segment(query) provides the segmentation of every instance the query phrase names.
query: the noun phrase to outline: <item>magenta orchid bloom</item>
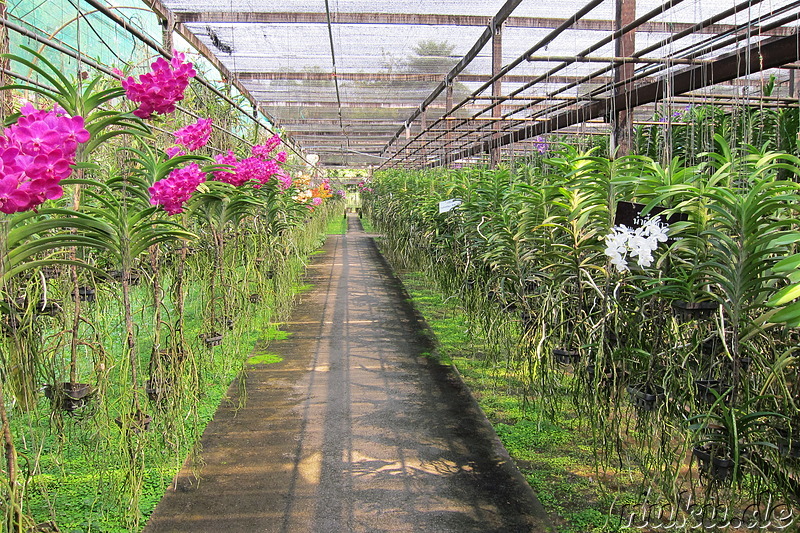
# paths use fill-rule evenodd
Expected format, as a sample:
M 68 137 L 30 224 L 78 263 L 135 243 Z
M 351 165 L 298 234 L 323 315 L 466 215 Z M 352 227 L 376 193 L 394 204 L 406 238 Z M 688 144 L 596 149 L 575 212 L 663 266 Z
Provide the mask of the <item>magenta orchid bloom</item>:
M 139 103 L 139 107 L 132 113 L 136 116 L 143 119 L 150 119 L 155 113 L 162 114 L 168 114 L 174 111 L 177 103 L 184 98 L 184 92 L 189 82 L 189 78 L 196 76 L 196 72 L 191 62 L 184 62 L 185 54 L 173 50 L 173 58 L 168 63 L 162 56 L 151 64 L 152 72 L 140 75 L 138 82 L 131 76 L 121 82 L 128 98 L 132 101 Z
M 151 197 L 149 202 L 153 205 L 161 205 L 168 214 L 178 214 L 183 212 L 184 203 L 189 200 L 198 187 L 207 178 L 196 163 L 191 163 L 185 167 L 173 170 L 167 177 L 154 183 L 149 189 Z
M 174 132 L 176 143 L 183 145 L 190 151 L 196 150 L 206 145 L 210 137 L 212 130 L 212 119 L 200 119 L 194 124 L 189 125 Z
M 4 137 L 0 137 L 0 204 L 0 212 L 9 214 L 33 209 L 48 199 L 58 199 L 64 194 L 59 182 L 71 174 L 79 144 L 89 140 L 90 135 L 84 126 L 84 120 L 81 116 L 71 117 L 59 106 L 50 111 L 37 109 L 27 102 L 21 109 L 21 116 L 17 123 L 4 130 Z

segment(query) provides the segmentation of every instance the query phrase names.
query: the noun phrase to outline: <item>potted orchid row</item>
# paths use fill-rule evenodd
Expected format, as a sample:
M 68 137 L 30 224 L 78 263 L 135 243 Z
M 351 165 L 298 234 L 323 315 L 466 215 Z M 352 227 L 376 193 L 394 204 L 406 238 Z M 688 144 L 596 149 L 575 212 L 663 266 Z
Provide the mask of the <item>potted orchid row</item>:
M 795 156 L 766 147 L 733 148 L 719 135 L 714 140 L 716 148 L 691 166 L 675 160 L 665 165 L 641 155 L 612 160 L 565 145 L 549 154 L 542 166 L 415 173 L 398 171 L 383 172 L 362 188 L 366 211 L 385 238 L 385 254 L 399 268 L 423 268 L 446 295 L 466 309 L 500 367 L 516 367 L 531 380 L 525 400 L 542 403 L 543 411 L 560 405 L 565 389 L 596 430 L 637 455 L 647 478 L 658 479 L 658 472 L 678 472 L 686 457 L 668 447 L 652 448 L 652 440 L 699 442 L 698 430 L 688 417 L 721 416 L 720 409 L 736 410 L 736 417 L 753 421 L 754 435 L 776 446 L 762 446 L 755 452 L 774 468 L 753 470 L 759 480 L 788 495 L 794 466 L 778 458 L 779 434 L 766 428 L 780 416 L 792 416 L 797 407 L 785 390 L 793 386 L 794 337 L 781 326 L 799 293 L 787 277 L 796 263 L 798 185 L 787 177 L 800 175 L 800 162 Z M 614 216 L 624 202 L 637 205 L 639 222 L 623 226 Z M 630 407 L 637 414 L 639 436 L 630 449 L 623 422 Z M 438 213 L 437 204 L 455 198 L 462 202 L 448 213 Z M 520 318 L 516 328 L 504 315 L 512 304 Z
M 289 174 L 289 159 L 277 134 L 266 138 L 241 158 L 225 146 L 213 157 L 208 145 L 215 124 L 211 117 L 175 129 L 170 146 L 158 141 L 150 122 L 170 120 L 196 72 L 183 54 L 175 52 L 170 60 L 158 58 L 147 73 L 109 81 L 102 77 L 72 81 L 42 55 L 24 47 L 31 58 L 11 55 L 7 58 L 36 73 L 41 85 L 14 84 L 1 89 L 36 96 L 36 103 L 25 103 L 9 121 L 0 140 L 0 213 L 0 277 L 3 302 L 12 302 L 22 290 L 24 306 L 2 305 L 3 365 L 0 375 L 0 412 L 5 440 L 4 526 L 16 530 L 26 522 L 14 434 L 8 424 L 17 409 L 34 411 L 43 375 L 49 376 L 43 387 L 57 417 L 60 410 L 76 418 L 94 401 L 115 407 L 131 466 L 141 459 L 143 434 L 155 416 L 145 405 L 145 387 L 157 404 L 164 404 L 164 392 L 180 382 L 197 383 L 208 363 L 194 358 L 195 345 L 185 329 L 219 328 L 221 318 L 239 311 L 219 299 L 232 286 L 244 285 L 243 291 L 271 292 L 270 305 L 276 310 L 290 302 L 291 275 L 265 277 L 260 270 L 295 269 L 318 243 L 327 217 L 333 212 L 329 181 L 296 183 Z M 60 315 L 46 323 L 41 318 L 40 302 L 52 309 L 54 292 L 61 298 Z M 140 312 L 152 317 L 151 337 L 143 339 Z M 128 373 L 127 385 L 109 385 L 109 373 Z M 193 389 L 180 401 L 194 409 Z M 114 320 L 101 310 L 118 307 L 119 313 Z M 138 505 L 131 504 L 130 520 L 138 521 Z M 191 292 L 205 303 L 198 308 L 194 300 L 186 302 Z M 244 228 L 255 228 L 244 238 L 235 237 Z M 258 257 L 269 259 L 264 268 L 255 266 Z M 242 253 L 253 266 L 241 267 Z M 190 258 L 190 246 L 202 251 Z M 288 254 L 275 254 L 275 248 L 284 248 Z

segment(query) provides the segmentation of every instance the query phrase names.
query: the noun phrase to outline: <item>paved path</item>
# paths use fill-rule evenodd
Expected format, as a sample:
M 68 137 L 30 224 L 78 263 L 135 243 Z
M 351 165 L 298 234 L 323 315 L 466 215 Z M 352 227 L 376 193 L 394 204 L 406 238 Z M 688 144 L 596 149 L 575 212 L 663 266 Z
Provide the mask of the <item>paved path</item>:
M 296 532 L 300 533 L 395 532 L 535 532 L 551 530 L 543 509 L 503 450 L 487 422 L 452 371 L 420 355 L 432 351 L 400 285 L 355 216 L 350 216 L 347 236 L 331 236 L 307 270 L 313 289 L 305 294 L 284 329 L 290 333 L 288 339 L 274 342 L 268 350 L 285 358 L 279 363 L 254 367 L 247 375 L 247 406 L 238 410 L 223 404 L 202 437 L 202 466 L 199 483 L 186 466 L 159 504 L 146 527 L 145 533 L 180 532 Z M 234 386 L 229 392 L 236 405 L 238 392 Z

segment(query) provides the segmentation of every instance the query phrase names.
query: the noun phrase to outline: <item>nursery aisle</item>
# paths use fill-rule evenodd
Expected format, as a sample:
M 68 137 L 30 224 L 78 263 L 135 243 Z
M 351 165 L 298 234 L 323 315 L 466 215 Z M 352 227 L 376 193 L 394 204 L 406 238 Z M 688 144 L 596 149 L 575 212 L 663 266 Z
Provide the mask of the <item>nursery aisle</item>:
M 491 428 L 451 370 L 422 356 L 431 349 L 401 287 L 377 251 L 373 239 L 363 232 L 359 219 L 350 214 L 348 235 L 331 236 L 308 268 L 308 280 L 313 286 L 296 308 L 289 323 L 282 325 L 289 337 L 272 343 L 268 351 L 283 358 L 279 363 L 252 366 L 247 375 L 246 406 L 237 410 L 240 391 L 235 382 L 229 392 L 230 402 L 221 407 L 203 435 L 200 480 L 196 479 L 187 464 L 151 517 L 145 532 L 399 532 L 535 532 L 551 530 L 543 509 L 498 442 Z

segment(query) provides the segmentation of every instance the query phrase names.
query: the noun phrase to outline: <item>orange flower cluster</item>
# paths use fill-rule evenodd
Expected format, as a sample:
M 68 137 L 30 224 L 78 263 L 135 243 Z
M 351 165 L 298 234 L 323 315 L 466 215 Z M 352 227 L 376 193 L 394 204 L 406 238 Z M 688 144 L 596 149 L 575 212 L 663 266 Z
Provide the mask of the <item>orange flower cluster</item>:
M 320 198 L 325 199 L 329 198 L 333 196 L 328 179 L 324 179 L 317 188 L 312 189 L 312 196 L 315 198 Z

